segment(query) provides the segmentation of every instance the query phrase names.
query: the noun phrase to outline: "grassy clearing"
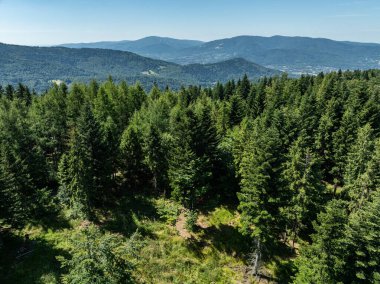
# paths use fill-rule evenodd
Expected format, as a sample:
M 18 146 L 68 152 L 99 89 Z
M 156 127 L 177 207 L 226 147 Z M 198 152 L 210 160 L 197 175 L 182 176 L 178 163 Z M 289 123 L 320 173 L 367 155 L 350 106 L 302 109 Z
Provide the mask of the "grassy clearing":
M 239 215 L 233 210 L 222 207 L 217 208 L 209 212 L 200 214 L 195 230 L 191 234 L 191 238 L 185 239 L 181 237 L 175 227 L 175 218 L 180 212 L 180 206 L 167 200 L 141 197 L 132 199 L 120 201 L 118 206 L 111 212 L 98 212 L 99 225 L 106 231 L 122 234 L 127 237 L 137 230 L 144 236 L 143 245 L 136 260 L 134 275 L 138 283 L 242 283 L 245 271 L 244 254 L 247 250 L 245 240 L 238 231 Z M 10 232 L 4 239 L 4 246 L 0 251 L 0 264 L 2 268 L 0 275 L 0 283 L 60 283 L 62 270 L 55 256 L 68 255 L 68 236 L 80 227 L 80 222 L 72 221 L 67 223 L 57 224 L 53 226 L 36 226 L 30 225 L 22 230 Z M 23 245 L 25 233 L 30 235 L 31 243 L 33 243 L 33 252 L 20 260 L 16 259 L 17 251 Z
M 149 238 L 140 255 L 141 261 L 136 273 L 136 277 L 142 282 L 151 283 L 239 283 L 243 280 L 244 274 L 244 265 L 243 258 L 239 257 L 239 253 L 244 249 L 244 243 L 240 236 L 236 242 L 231 242 L 231 238 L 236 236 L 236 227 L 224 224 L 231 223 L 236 217 L 231 213 L 228 220 L 224 219 L 224 223 L 219 221 L 220 210 L 217 209 L 209 214 L 200 216 L 196 230 L 191 233 L 191 238 L 186 240 L 180 237 L 174 226 L 167 225 L 160 222 L 150 222 L 149 226 L 155 233 L 155 238 Z

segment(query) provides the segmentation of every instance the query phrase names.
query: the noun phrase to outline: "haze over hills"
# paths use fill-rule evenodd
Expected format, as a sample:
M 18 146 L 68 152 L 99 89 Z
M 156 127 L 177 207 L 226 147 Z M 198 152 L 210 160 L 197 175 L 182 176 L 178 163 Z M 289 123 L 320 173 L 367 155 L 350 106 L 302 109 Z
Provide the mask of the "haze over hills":
M 202 45 L 205 42 L 193 40 L 186 40 L 176 39 L 165 37 L 150 36 L 134 41 L 130 40 L 116 41 L 106 41 L 90 43 L 66 44 L 60 45 L 64 47 L 75 48 L 97 48 L 117 50 L 133 52 L 145 56 L 159 59 L 164 58 L 171 57 L 172 54 L 184 49 Z
M 63 81 L 69 84 L 74 81 L 87 82 L 93 79 L 104 80 L 110 75 L 116 80 L 125 80 L 130 83 L 140 81 L 145 87 L 149 88 L 155 83 L 162 87 L 168 84 L 173 88 L 178 88 L 182 85 L 196 85 L 211 86 L 218 81 L 224 82 L 228 80 L 241 78 L 245 74 L 252 79 L 279 74 L 281 72 L 260 66 L 242 59 L 233 59 L 226 62 L 205 65 L 197 64 L 185 66 L 160 60 L 147 58 L 130 52 L 104 49 L 73 49 L 62 47 L 35 47 L 0 44 L 0 85 L 23 83 L 39 91 L 44 90 L 55 80 Z
M 219 81 L 224 82 L 228 80 L 240 78 L 246 73 L 252 79 L 279 74 L 278 70 L 285 71 L 292 75 L 298 75 L 304 73 L 315 74 L 322 71 L 326 72 L 339 69 L 367 69 L 380 67 L 380 44 L 345 42 L 316 38 L 273 36 L 274 37 L 241 36 L 232 38 L 206 42 L 157 37 L 149 37 L 134 41 L 104 42 L 71 44 L 55 47 L 34 47 L 0 44 L 0 84 L 15 84 L 22 82 L 37 90 L 42 90 L 49 86 L 54 79 L 70 83 L 74 81 L 80 81 L 87 82 L 92 79 L 105 80 L 110 74 L 117 80 L 126 80 L 131 83 L 139 81 L 148 88 L 154 83 L 163 86 L 168 84 L 175 88 L 188 84 L 210 86 Z
M 88 47 L 93 48 L 104 48 L 129 51 L 142 55 L 173 62 L 180 64 L 207 63 L 213 63 L 235 58 L 243 58 L 249 61 L 271 68 L 287 72 L 291 74 L 309 73 L 314 74 L 322 71 L 326 72 L 339 69 L 367 69 L 380 67 L 380 44 L 362 43 L 337 41 L 321 38 L 275 36 L 270 37 L 250 36 L 239 36 L 231 38 L 217 40 L 203 43 L 198 41 L 186 41 L 156 37 L 149 37 L 134 41 L 81 44 L 64 44 L 63 46 L 74 48 Z

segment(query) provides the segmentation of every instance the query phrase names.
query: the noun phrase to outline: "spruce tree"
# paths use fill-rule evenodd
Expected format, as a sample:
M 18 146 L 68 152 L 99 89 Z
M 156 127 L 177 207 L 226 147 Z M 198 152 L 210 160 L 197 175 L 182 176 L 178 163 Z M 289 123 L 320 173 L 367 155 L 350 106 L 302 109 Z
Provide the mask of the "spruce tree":
M 49 192 L 46 190 L 47 182 L 47 167 L 36 137 L 31 129 L 30 122 L 28 115 L 28 106 L 25 102 L 16 98 L 11 101 L 6 99 L 0 99 L 0 139 L 1 151 L 2 177 L 4 184 L 3 191 L 10 193 L 7 197 L 17 200 L 15 204 L 16 211 L 25 211 L 24 216 L 28 218 L 35 217 L 44 210 L 44 200 L 41 195 Z M 21 223 L 25 221 L 19 219 Z
M 281 140 L 277 129 L 273 128 L 264 129 L 257 123 L 245 148 L 240 166 L 241 184 L 241 191 L 238 196 L 240 202 L 239 207 L 242 214 L 242 232 L 247 235 L 257 238 L 263 243 L 270 244 L 277 241 L 280 234 L 284 230 L 280 209 L 283 202 L 282 197 L 282 186 L 280 177 L 282 158 L 280 155 L 281 144 Z
M 243 77 L 243 78 L 237 86 L 237 93 L 243 100 L 247 100 L 249 94 L 251 89 L 251 84 L 248 78 L 247 74 L 246 73 Z
M 320 159 L 305 145 L 305 141 L 301 135 L 294 143 L 289 150 L 285 164 L 284 162 L 283 178 L 286 185 L 288 198 L 285 206 L 282 212 L 285 216 L 287 224 L 287 228 L 293 240 L 296 240 L 301 230 L 307 229 L 311 230 L 311 223 L 316 217 L 322 206 L 325 193 L 321 178 Z
M 62 276 L 64 283 L 80 284 L 85 283 L 103 284 L 134 283 L 132 273 L 133 266 L 131 261 L 133 257 L 134 250 L 138 247 L 138 237 L 135 233 L 126 243 L 120 235 L 107 233 L 102 233 L 98 227 L 92 224 L 85 224 L 85 227 L 71 235 L 67 242 L 71 258 L 65 258 L 61 256 L 57 257 L 63 267 L 65 272 Z
M 351 274 L 350 277 L 353 283 L 376 283 L 380 282 L 380 240 L 379 236 L 380 228 L 380 218 L 379 214 L 380 210 L 380 188 L 378 183 L 377 191 L 373 195 L 368 203 L 364 204 L 362 208 L 352 214 L 349 221 L 347 229 L 347 235 L 348 249 L 351 253 L 351 260 L 344 273 Z
M 168 169 L 167 160 L 167 150 L 160 136 L 159 131 L 155 126 L 150 126 L 147 136 L 145 140 L 145 147 L 144 151 L 146 155 L 145 160 L 146 165 L 150 170 L 152 174 L 152 184 L 155 191 L 161 193 L 166 191 L 167 185 L 167 178 L 166 174 Z
M 31 128 L 36 137 L 38 145 L 41 149 L 49 167 L 49 171 L 51 174 L 51 180 L 55 180 L 60 157 L 67 149 L 68 132 L 67 119 L 67 92 L 65 84 L 60 86 L 54 85 L 48 92 L 33 103 L 29 112 L 29 116 L 32 123 Z
M 369 124 L 368 124 L 363 127 L 359 128 L 357 137 L 350 150 L 347 157 L 347 164 L 345 169 L 344 180 L 345 184 L 344 188 L 351 199 L 353 207 L 359 206 L 368 199 L 370 193 L 377 187 L 373 175 L 378 174 L 374 168 L 379 162 L 375 160 L 379 158 L 374 155 L 375 146 L 375 142 L 373 138 L 373 130 Z
M 349 262 L 347 247 L 345 236 L 346 232 L 346 225 L 348 221 L 348 207 L 347 203 L 341 200 L 333 200 L 327 204 L 325 211 L 319 214 L 318 219 L 314 226 L 316 233 L 312 235 L 312 244 L 301 251 L 301 257 L 296 261 L 298 268 L 298 272 L 293 283 L 314 283 L 319 284 L 350 283 L 351 279 L 346 270 L 347 264 L 351 265 Z
M 175 123 L 171 128 L 173 139 L 170 151 L 169 166 L 168 174 L 173 198 L 183 203 L 186 207 L 191 209 L 200 204 L 205 194 L 210 191 L 212 173 L 210 166 L 210 158 L 197 152 L 203 149 L 196 147 L 195 138 L 195 134 L 198 124 L 195 114 L 191 109 L 180 110 L 179 108 L 178 112 L 173 112 L 171 119 L 171 123 Z
M 68 200 L 67 206 L 72 210 L 73 215 L 82 218 L 90 218 L 93 206 L 99 203 L 105 196 L 110 188 L 108 188 L 110 176 L 109 164 L 107 162 L 107 154 L 104 148 L 100 126 L 95 119 L 92 113 L 91 107 L 86 103 L 82 108 L 82 112 L 76 123 L 77 127 L 73 129 L 72 136 L 70 142 L 70 148 L 68 154 L 62 157 L 59 167 L 60 193 L 64 200 Z
M 119 167 L 122 174 L 123 180 L 123 185 L 127 188 L 134 190 L 138 190 L 142 188 L 147 185 L 146 181 L 148 178 L 148 169 L 144 162 L 144 157 L 142 135 L 138 130 L 136 126 L 132 124 L 125 130 L 121 138 L 120 149 Z
M 240 124 L 240 123 L 244 117 L 245 113 L 244 105 L 240 96 L 235 95 L 231 97 L 230 102 L 230 110 L 229 117 L 230 127 L 236 126 L 236 125 Z
M 203 194 L 202 188 L 198 188 L 197 179 L 198 170 L 197 168 L 199 161 L 196 157 L 195 153 L 191 150 L 188 144 L 182 144 L 177 146 L 171 150 L 171 154 L 168 174 L 171 188 L 172 188 L 171 196 L 176 200 L 182 203 L 186 208 L 190 209 L 194 209 L 198 198 Z

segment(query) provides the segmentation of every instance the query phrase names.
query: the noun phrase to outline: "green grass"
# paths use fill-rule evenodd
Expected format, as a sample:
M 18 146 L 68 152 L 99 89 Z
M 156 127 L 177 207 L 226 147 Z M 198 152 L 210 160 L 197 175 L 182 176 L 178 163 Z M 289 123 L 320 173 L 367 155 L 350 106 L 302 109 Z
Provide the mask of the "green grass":
M 119 201 L 112 211 L 96 211 L 97 223 L 104 231 L 121 234 L 127 238 L 137 231 L 143 236 L 142 248 L 138 251 L 133 275 L 138 283 L 241 283 L 245 277 L 246 256 L 249 251 L 249 241 L 239 232 L 240 216 L 236 210 L 223 206 L 217 207 L 207 212 L 200 213 L 194 230 L 191 234 L 191 238 L 185 239 L 180 236 L 175 226 L 175 221 L 182 208 L 174 202 L 160 198 L 151 198 L 142 196 Z M 64 214 L 54 222 L 44 222 L 40 225 L 30 225 L 21 230 L 9 232 L 4 238 L 4 245 L 0 252 L 0 284 L 61 283 L 61 276 L 64 272 L 56 258 L 58 256 L 69 257 L 69 236 L 81 227 L 81 221 L 75 220 L 65 221 Z M 269 260 L 265 269 L 272 279 L 277 279 L 281 283 L 288 283 L 289 277 L 292 273 L 294 256 L 289 253 L 288 247 L 283 247 L 284 251 L 278 250 L 278 255 Z M 19 260 L 16 259 L 17 251 L 22 245 L 26 233 L 30 235 L 33 246 L 33 253 Z
M 201 214 L 199 219 L 201 224 L 197 226 L 190 239 L 183 239 L 178 233 L 174 225 L 175 214 L 178 210 L 177 205 L 166 200 L 142 197 L 137 197 L 132 199 L 119 201 L 119 205 L 109 212 L 97 212 L 98 224 L 106 231 L 122 234 L 127 237 L 137 230 L 143 235 L 142 249 L 138 252 L 135 264 L 134 276 L 138 283 L 238 283 L 244 278 L 244 253 L 247 249 L 245 240 L 238 231 L 239 217 L 235 211 L 221 207 L 215 209 L 210 212 Z M 0 251 L 0 283 L 4 284 L 13 283 L 60 283 L 62 270 L 55 256 L 68 255 L 68 237 L 81 225 L 78 220 L 64 223 L 52 222 L 48 225 L 31 225 L 19 231 L 13 231 L 4 238 L 4 246 Z M 22 245 L 25 233 L 30 234 L 34 251 L 20 261 L 15 258 L 17 251 Z M 168 205 L 168 210 L 164 210 L 164 205 Z
M 4 246 L 0 253 L 0 265 L 2 269 L 0 276 L 0 282 L 5 284 L 24 283 L 59 283 L 60 271 L 60 266 L 55 257 L 67 253 L 58 244 L 62 245 L 65 241 L 65 239 L 63 231 L 58 230 L 53 233 L 51 230 L 46 231 L 41 227 L 28 227 L 23 230 L 17 231 L 7 235 L 4 239 Z M 31 252 L 23 257 L 17 259 L 18 251 L 23 245 L 25 232 L 30 234 L 30 248 Z M 64 229 L 65 233 L 68 234 L 70 230 Z
M 204 234 L 199 231 L 193 238 L 186 240 L 179 236 L 175 228 L 163 224 L 159 222 L 148 223 L 149 228 L 155 231 L 155 237 L 147 239 L 145 245 L 140 253 L 140 261 L 135 274 L 139 281 L 149 283 L 234 283 L 241 279 L 242 275 L 239 274 L 239 270 L 244 264 L 239 258 L 235 258 L 232 254 L 219 248 L 211 243 L 209 239 L 203 239 Z

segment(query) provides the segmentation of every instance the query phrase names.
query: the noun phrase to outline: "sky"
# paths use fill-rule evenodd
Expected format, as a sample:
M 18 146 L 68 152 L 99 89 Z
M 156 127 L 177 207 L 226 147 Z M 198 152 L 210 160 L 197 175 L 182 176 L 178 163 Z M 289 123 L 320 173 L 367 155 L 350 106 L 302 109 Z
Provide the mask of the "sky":
M 0 0 L 0 42 L 25 45 L 53 45 L 63 43 L 127 40 L 133 40 L 153 35 L 187 39 L 194 39 L 206 41 L 242 35 L 270 36 L 275 35 L 321 37 L 330 39 L 380 43 L 380 0 Z

